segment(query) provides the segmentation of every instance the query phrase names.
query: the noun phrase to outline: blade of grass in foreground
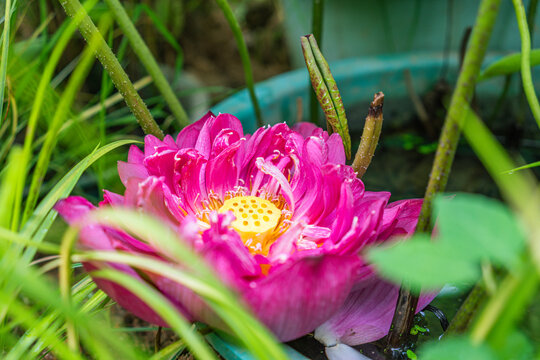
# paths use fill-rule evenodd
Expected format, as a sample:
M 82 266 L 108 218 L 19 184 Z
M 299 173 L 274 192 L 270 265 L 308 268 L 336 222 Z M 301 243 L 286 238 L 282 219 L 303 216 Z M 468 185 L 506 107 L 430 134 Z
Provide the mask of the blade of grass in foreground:
M 104 359 L 147 359 L 146 355 L 142 354 L 138 348 L 122 335 L 112 329 L 110 325 L 106 325 L 101 318 L 82 310 L 79 305 L 73 303 L 69 304 L 62 300 L 57 288 L 51 283 L 49 278 L 40 274 L 32 267 L 27 266 L 25 262 L 12 258 L 6 261 L 5 256 L 0 263 L 0 270 L 9 272 L 8 287 L 0 287 L 0 302 L 4 304 L 11 302 L 8 311 L 12 314 L 16 314 L 26 321 L 25 327 L 30 330 L 41 317 L 35 312 L 53 311 L 58 313 L 62 322 L 68 320 L 76 324 L 79 333 L 87 351 L 95 358 Z M 63 352 L 67 355 L 60 358 L 79 358 L 79 353 L 70 351 L 64 343 L 63 331 L 50 333 L 50 329 L 43 327 L 43 331 L 53 337 L 46 340 L 44 347 Z M 19 299 L 12 299 L 11 285 L 16 285 L 32 305 L 21 309 L 17 306 Z M 59 343 L 55 338 L 61 339 Z M 40 340 L 45 340 L 41 335 Z M 76 356 L 68 356 L 72 353 Z
M 52 152 L 57 141 L 58 132 L 62 124 L 68 117 L 71 106 L 91 67 L 95 59 L 93 54 L 99 45 L 99 38 L 95 37 L 89 43 L 82 55 L 79 63 L 71 76 L 58 104 L 53 118 L 49 126 L 45 140 L 38 157 L 38 160 L 34 170 L 22 219 L 22 223 L 25 223 L 33 210 L 39 196 L 41 186 L 47 170 Z M 109 16 L 104 15 L 101 27 L 104 29 L 110 26 L 112 21 Z M 17 221 L 12 227 L 17 228 Z
M 41 241 L 56 217 L 57 213 L 51 210 L 58 200 L 68 196 L 83 173 L 87 168 L 97 160 L 109 152 L 119 147 L 125 145 L 138 142 L 134 140 L 120 140 L 104 146 L 95 150 L 76 165 L 66 174 L 44 198 L 36 208 L 32 215 L 26 223 L 21 232 L 22 235 L 32 238 L 35 241 Z M 33 258 L 36 249 L 31 247 L 26 250 L 25 258 L 29 261 Z
M 6 86 L 7 68 L 10 36 L 11 18 L 11 0 L 6 0 L 5 5 L 4 26 L 2 34 L 2 52 L 0 58 L 0 126 L 2 125 L 3 117 L 3 112 L 4 94 Z
M 99 253 L 94 255 L 87 253 L 79 255 L 82 259 L 98 261 L 126 263 L 139 268 L 147 270 L 183 284 L 202 296 L 205 300 L 222 319 L 227 322 L 231 330 L 236 333 L 236 336 L 254 356 L 263 359 L 279 359 L 286 358 L 282 348 L 273 335 L 248 312 L 238 301 L 237 297 L 220 281 L 211 268 L 168 228 L 163 226 L 160 222 L 143 214 L 121 209 L 108 209 L 104 208 L 93 212 L 93 219 L 98 222 L 128 231 L 144 241 L 150 242 L 168 254 L 173 264 L 181 264 L 191 271 L 180 271 L 177 266 L 143 257 L 124 254 Z
M 44 103 L 47 89 L 54 73 L 56 67 L 60 59 L 72 36 L 75 32 L 83 14 L 79 13 L 74 17 L 69 22 L 63 29 L 44 69 L 37 89 L 26 129 L 26 134 L 23 149 L 23 156 L 21 160 L 21 165 L 24 169 L 18 182 L 15 192 L 15 200 L 13 210 L 14 216 L 19 217 L 27 173 L 27 167 L 30 162 L 32 149 L 34 141 L 34 136 L 41 110 Z M 95 4 L 97 0 L 91 0 L 85 3 L 85 8 L 92 8 Z M 18 221 L 12 222 L 19 227 Z
M 126 274 L 119 271 L 111 270 L 101 270 L 93 273 L 94 276 L 112 281 L 119 284 L 137 296 L 145 302 L 150 305 L 153 310 L 168 322 L 171 327 L 185 342 L 194 356 L 201 359 L 218 359 L 216 355 L 198 332 L 192 330 L 191 325 L 188 321 L 184 319 L 169 301 L 160 293 L 152 287 L 146 284 L 140 282 Z
M 4 178 L 2 180 L 0 190 L 0 228 L 9 228 L 13 215 L 13 208 L 15 200 L 15 190 L 22 168 L 21 163 L 22 153 L 22 149 L 17 146 L 12 149 L 6 166 L 7 170 L 4 174 Z

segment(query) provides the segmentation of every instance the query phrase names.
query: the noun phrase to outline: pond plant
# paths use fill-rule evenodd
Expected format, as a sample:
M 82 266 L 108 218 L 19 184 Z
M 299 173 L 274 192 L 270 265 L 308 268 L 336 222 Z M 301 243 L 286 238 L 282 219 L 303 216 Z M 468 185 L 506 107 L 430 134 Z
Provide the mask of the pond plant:
M 402 358 L 419 359 L 540 359 L 539 334 L 523 331 L 522 321 L 537 297 L 540 271 L 540 188 L 532 170 L 539 162 L 517 166 L 471 105 L 477 81 L 519 71 L 530 112 L 540 128 L 540 109 L 530 69 L 540 61 L 531 46 L 530 19 L 534 18 L 537 2 L 532 0 L 527 13 L 521 0 L 512 0 L 521 36 L 521 53 L 507 56 L 481 71 L 487 44 L 502 1 L 482 0 L 455 88 L 450 99 L 425 197 L 391 202 L 389 192 L 365 189 L 361 178 L 367 172 L 382 132 L 384 93 L 378 92 L 370 104 L 358 150 L 353 149 L 343 103 L 329 66 L 316 43 L 321 31 L 324 1 L 313 1 L 313 33 L 300 40 L 314 92 L 311 102 L 324 110 L 326 129 L 310 123 L 262 125 L 265 117 L 256 97 L 249 54 L 236 17 L 227 0 L 216 1 L 235 36 L 259 129 L 248 135 L 234 114 L 207 114 L 190 125 L 186 112 L 122 3 L 117 0 L 59 2 L 69 17 L 53 34 L 47 34 L 48 1 L 39 1 L 42 25 L 28 40 L 17 42 L 14 35 L 25 10 L 20 1 L 4 1 L 0 83 L 0 356 L 4 359 L 176 359 L 191 356 L 202 359 L 239 358 L 276 359 L 304 358 L 284 343 L 306 335 L 321 342 L 329 359 Z M 495 181 L 505 202 L 465 193 L 443 195 L 461 133 Z M 412 321 L 447 284 L 457 284 L 467 296 L 442 337 L 417 346 L 409 335 L 430 332 Z M 104 68 L 100 91 L 93 105 L 78 112 L 75 101 L 97 58 Z M 128 43 L 149 76 L 133 84 L 121 64 Z M 86 41 L 86 48 L 59 74 L 56 70 L 77 28 Z M 111 317 L 113 301 L 150 325 L 142 328 L 115 325 Z M 139 6 L 137 12 L 145 11 L 176 52 L 181 50 L 173 35 L 148 6 Z M 152 81 L 161 95 L 147 106 L 137 91 Z M 104 196 L 98 207 L 96 193 L 83 187 L 93 170 Z M 156 332 L 154 349 L 138 343 L 132 332 Z M 162 328 L 171 328 L 175 339 L 162 348 Z M 115 56 L 114 21 L 124 35 Z M 235 354 L 222 351 L 216 340 L 241 351 Z M 116 156 L 111 152 L 130 144 L 128 153 Z M 142 143 L 136 133 L 137 123 L 146 135 Z M 122 106 L 111 110 L 122 97 L 132 115 Z M 182 130 L 165 135 L 162 128 L 177 127 Z M 173 114 L 160 125 L 157 114 Z M 317 107 L 311 106 L 311 120 L 317 122 Z M 122 193 L 103 190 L 107 182 Z M 73 158 L 82 159 L 69 169 L 65 165 Z M 58 214 L 70 225 L 63 227 Z M 357 346 L 375 342 L 371 348 Z M 97 126 L 87 123 L 96 117 Z

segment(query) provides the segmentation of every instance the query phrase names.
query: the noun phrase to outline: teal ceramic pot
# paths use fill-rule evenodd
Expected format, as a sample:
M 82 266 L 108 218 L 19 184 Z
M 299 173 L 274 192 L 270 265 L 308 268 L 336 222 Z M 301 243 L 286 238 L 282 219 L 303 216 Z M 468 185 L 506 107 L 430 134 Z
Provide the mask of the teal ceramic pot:
M 325 0 L 324 7 L 322 50 L 329 61 L 353 57 L 359 57 L 410 52 L 443 52 L 447 44 L 450 51 L 458 52 L 466 28 L 473 26 L 480 1 L 470 0 Z M 289 47 L 294 67 L 302 67 L 304 62 L 300 49 L 299 37 L 311 32 L 311 12 L 312 0 L 281 0 L 287 41 Z M 520 50 L 520 41 L 516 18 L 511 1 L 503 1 L 489 45 L 489 52 L 511 52 Z M 540 21 L 538 16 L 533 31 L 534 40 L 533 48 L 540 47 Z M 529 0 L 523 0 L 527 9 Z

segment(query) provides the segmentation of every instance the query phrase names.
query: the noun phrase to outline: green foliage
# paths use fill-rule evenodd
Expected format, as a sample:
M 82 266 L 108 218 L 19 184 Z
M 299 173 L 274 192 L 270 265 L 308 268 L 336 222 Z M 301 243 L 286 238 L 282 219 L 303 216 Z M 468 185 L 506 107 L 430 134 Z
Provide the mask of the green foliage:
M 393 246 L 374 248 L 368 252 L 368 259 L 375 264 L 381 274 L 395 282 L 408 281 L 413 287 L 425 289 L 437 289 L 448 283 L 471 283 L 479 277 L 480 273 L 479 268 L 476 263 L 462 257 L 461 250 L 445 244 L 431 242 L 429 237 L 419 235 L 405 242 L 399 242 Z
M 521 71 L 521 53 L 512 53 L 514 54 L 507 55 L 496 61 L 492 63 L 483 70 L 479 76 L 478 81 L 482 81 L 490 79 L 497 76 L 508 75 Z M 530 54 L 530 60 L 531 66 L 535 66 L 540 65 L 540 49 L 533 49 Z
M 515 266 L 519 256 L 525 245 L 525 236 L 522 228 L 513 214 L 505 205 L 498 201 L 477 195 L 460 193 L 453 198 L 446 198 L 439 196 L 434 203 L 434 210 L 437 215 L 436 226 L 440 242 L 457 250 L 463 258 L 476 262 L 486 260 L 498 265 L 502 265 L 511 268 Z
M 447 360 L 464 359 L 487 360 L 497 360 L 497 357 L 490 348 L 484 345 L 473 345 L 469 339 L 464 337 L 455 338 L 445 339 L 440 342 L 432 342 L 425 345 L 421 350 L 418 357 L 423 360 Z
M 510 268 L 515 267 L 525 244 L 523 230 L 510 210 L 501 203 L 483 196 L 468 194 L 459 194 L 452 198 L 440 196 L 435 199 L 436 229 L 436 239 L 432 240 L 428 235 L 416 235 L 410 240 L 398 243 L 390 247 L 379 247 L 371 249 L 368 254 L 369 258 L 385 276 L 396 282 L 406 281 L 418 288 L 435 289 L 449 283 L 472 283 L 480 277 L 480 264 L 487 261 Z

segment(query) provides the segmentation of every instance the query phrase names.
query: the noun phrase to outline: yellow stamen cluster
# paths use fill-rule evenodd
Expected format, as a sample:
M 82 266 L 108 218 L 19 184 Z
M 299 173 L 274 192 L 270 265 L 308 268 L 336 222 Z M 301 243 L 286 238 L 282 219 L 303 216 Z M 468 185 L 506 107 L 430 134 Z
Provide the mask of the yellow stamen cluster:
M 244 243 L 252 253 L 263 253 L 267 251 L 266 246 L 269 239 L 273 235 L 280 220 L 282 214 L 281 210 L 268 200 L 254 196 L 238 196 L 226 200 L 218 211 L 222 213 L 231 210 L 237 219 L 232 223 L 232 227 L 238 232 Z

